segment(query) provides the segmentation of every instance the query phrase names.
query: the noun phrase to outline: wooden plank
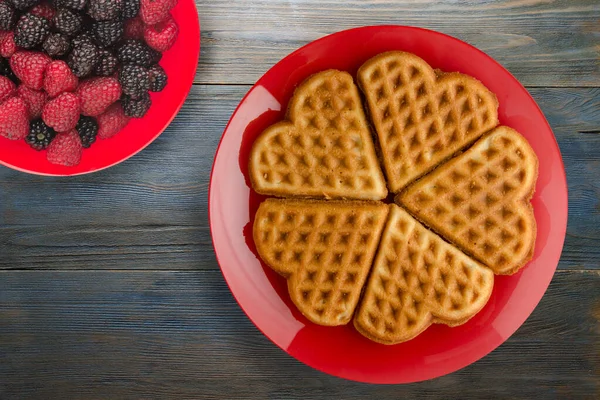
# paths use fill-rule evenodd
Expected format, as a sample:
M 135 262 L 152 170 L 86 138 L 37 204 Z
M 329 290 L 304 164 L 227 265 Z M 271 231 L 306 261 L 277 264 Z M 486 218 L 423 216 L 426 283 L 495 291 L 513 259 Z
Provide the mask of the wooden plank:
M 0 269 L 22 268 L 38 269 L 166 269 L 191 270 L 216 268 L 208 226 L 207 191 L 213 155 L 228 118 L 249 87 L 238 86 L 194 86 L 188 100 L 174 122 L 158 140 L 134 158 L 108 170 L 94 174 L 70 178 L 49 178 L 27 175 L 0 166 Z M 551 88 L 530 90 L 548 118 L 558 138 L 566 165 L 570 194 L 570 219 L 567 239 L 560 269 L 600 269 L 600 182 L 596 178 L 600 165 L 600 135 L 581 133 L 600 129 L 600 89 Z
M 218 271 L 176 272 L 116 271 L 2 271 L 0 278 L 0 399 L 58 398 L 224 398 L 283 399 L 331 398 L 360 399 L 434 398 L 591 399 L 600 395 L 600 272 L 559 272 L 538 308 L 518 332 L 498 349 L 478 362 L 454 374 L 428 382 L 402 386 L 376 386 L 353 383 L 322 374 L 296 361 L 275 346 L 254 327 L 235 302 Z
M 202 52 L 196 79 L 197 83 L 252 84 L 274 64 L 296 49 L 316 39 L 335 32 L 359 26 L 389 24 L 417 26 L 435 30 L 454 36 L 479 48 L 500 62 L 525 85 L 546 86 L 600 86 L 598 23 L 600 19 L 600 5 L 597 0 L 489 0 L 476 2 L 464 0 L 424 1 L 402 0 L 352 0 L 348 1 L 330 0 L 238 0 L 234 1 L 209 0 L 197 2 L 202 32 Z

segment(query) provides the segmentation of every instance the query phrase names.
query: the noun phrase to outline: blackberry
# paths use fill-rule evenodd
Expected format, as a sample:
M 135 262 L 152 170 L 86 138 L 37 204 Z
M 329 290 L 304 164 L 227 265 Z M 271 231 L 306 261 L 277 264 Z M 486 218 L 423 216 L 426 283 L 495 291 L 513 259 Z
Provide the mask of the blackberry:
M 70 41 L 68 37 L 62 34 L 58 33 L 49 34 L 43 44 L 43 49 L 50 57 L 55 58 L 61 57 L 69 52 L 71 46 Z
M 111 76 L 116 72 L 119 62 L 116 56 L 108 50 L 102 49 L 99 52 L 99 61 L 96 66 L 94 70 L 94 74 L 98 76 Z
M 137 16 L 140 10 L 140 0 L 123 0 L 123 4 L 122 17 L 126 19 L 133 18 Z
M 14 36 L 14 41 L 17 46 L 27 49 L 34 48 L 41 45 L 50 32 L 50 27 L 49 22 L 45 18 L 36 16 L 28 13 L 22 16 L 16 24 Z
M 41 0 L 9 0 L 16 9 L 21 10 L 25 10 L 41 2 Z
M 102 47 L 110 47 L 120 41 L 123 35 L 123 22 L 116 20 L 114 21 L 103 21 L 95 22 L 93 26 L 93 31 L 97 44 Z
M 89 148 L 96 140 L 96 136 L 98 132 L 98 124 L 95 118 L 85 116 L 81 116 L 77 124 L 75 129 L 76 129 L 81 139 L 82 145 L 85 148 Z
M 80 11 L 84 9 L 87 5 L 88 1 L 86 0 L 54 0 L 54 6 L 57 8 L 68 8 L 74 10 Z
M 81 30 L 83 21 L 82 17 L 77 13 L 71 10 L 64 8 L 60 8 L 56 13 L 53 19 L 53 23 L 54 29 L 61 33 L 70 37 L 74 36 Z
M 7 2 L 0 2 L 0 30 L 12 30 L 13 27 L 16 21 L 17 16 L 15 10 L 12 5 Z
M 154 63 L 159 62 L 161 54 L 151 48 L 141 40 L 130 39 L 123 42 L 117 49 L 116 54 L 120 61 L 125 64 L 133 64 L 148 67 Z
M 47 125 L 40 119 L 35 119 L 30 122 L 29 129 L 29 133 L 25 139 L 28 144 L 33 148 L 37 150 L 42 150 L 47 148 L 50 143 L 54 138 L 56 136 L 56 132 L 52 128 Z
M 34 15 L 45 18 L 49 21 L 51 22 L 55 14 L 56 10 L 48 3 L 41 3 L 31 8 L 28 12 Z
M 93 70 L 99 60 L 99 55 L 98 48 L 91 42 L 84 41 L 78 45 L 80 46 L 75 46 L 67 58 L 67 63 L 75 75 L 80 78 L 89 75 Z
M 123 8 L 123 0 L 89 0 L 89 3 L 87 11 L 88 15 L 97 21 L 106 21 L 115 19 L 119 17 Z
M 119 73 L 119 81 L 121 84 L 123 94 L 127 95 L 134 99 L 139 99 L 150 89 L 150 82 L 148 70 L 144 67 L 132 64 L 123 64 Z
M 78 47 L 82 45 L 84 43 L 88 43 L 94 45 L 94 40 L 93 33 L 90 31 L 86 31 L 79 34 L 72 39 L 72 46 L 74 47 Z
M 0 75 L 5 76 L 15 83 L 17 85 L 19 84 L 19 80 L 13 72 L 10 66 L 8 59 L 7 59 L 0 57 Z
M 160 65 L 156 64 L 148 69 L 149 75 L 150 85 L 149 90 L 153 92 L 159 92 L 163 90 L 167 83 L 167 75 L 164 70 Z
M 147 112 L 151 105 L 150 95 L 147 92 L 138 99 L 134 99 L 129 96 L 122 96 L 122 107 L 124 111 L 125 115 L 136 118 L 140 118 L 144 116 Z

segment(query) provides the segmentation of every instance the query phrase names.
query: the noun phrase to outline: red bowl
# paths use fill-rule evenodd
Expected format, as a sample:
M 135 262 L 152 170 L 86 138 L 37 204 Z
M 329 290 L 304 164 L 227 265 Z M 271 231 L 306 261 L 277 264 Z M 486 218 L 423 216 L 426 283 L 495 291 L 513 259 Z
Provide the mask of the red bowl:
M 25 172 L 42 175 L 67 176 L 95 172 L 115 165 L 136 154 L 147 146 L 163 132 L 179 111 L 185 100 L 194 80 L 200 49 L 200 29 L 197 11 L 193 0 L 180 0 L 171 13 L 179 26 L 179 35 L 173 47 L 164 53 L 160 63 L 168 75 L 168 84 L 162 92 L 151 93 L 152 107 L 142 119 L 134 119 L 117 135 L 107 140 L 97 140 L 91 148 L 84 150 L 80 165 L 72 167 L 51 164 L 46 158 L 46 151 L 34 151 L 24 140 L 12 141 L 0 136 L 0 163 L 8 167 Z
M 492 58 L 464 42 L 437 32 L 412 27 L 381 26 L 359 28 L 337 33 L 309 44 L 285 58 L 264 75 L 243 99 L 227 126 L 216 154 L 209 188 L 209 215 L 214 248 L 223 274 L 237 301 L 256 326 L 277 345 L 297 359 L 326 373 L 353 380 L 374 383 L 406 383 L 424 380 L 450 373 L 471 364 L 499 346 L 519 328 L 535 308 L 549 285 L 559 260 L 565 236 L 567 220 L 567 192 L 565 172 L 559 148 L 550 127 L 534 100 L 513 76 Z M 372 342 L 357 333 L 351 325 L 333 328 L 317 326 L 304 318 L 290 301 L 285 281 L 262 263 L 256 253 L 252 237 L 252 227 L 255 211 L 263 198 L 250 189 L 247 172 L 248 156 L 252 143 L 266 127 L 284 117 L 286 106 L 297 84 L 313 73 L 330 68 L 345 70 L 355 74 L 360 65 L 374 55 L 388 50 L 403 50 L 417 54 L 435 67 L 447 71 L 459 71 L 476 77 L 498 96 L 500 123 L 516 129 L 528 139 L 539 158 L 539 177 L 532 201 L 538 228 L 534 259 L 516 275 L 496 277 L 494 291 L 486 307 L 466 324 L 455 328 L 435 324 L 412 341 L 392 346 L 385 346 Z

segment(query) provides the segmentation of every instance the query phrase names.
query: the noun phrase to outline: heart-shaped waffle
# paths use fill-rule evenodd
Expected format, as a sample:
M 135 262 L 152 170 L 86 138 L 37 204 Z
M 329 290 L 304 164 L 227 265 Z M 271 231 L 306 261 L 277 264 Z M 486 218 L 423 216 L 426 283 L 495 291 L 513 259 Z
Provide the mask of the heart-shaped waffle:
M 359 308 L 354 319 L 354 325 L 359 332 L 370 339 L 385 344 L 395 344 L 412 339 L 433 323 L 441 323 L 454 326 L 464 323 L 482 309 L 489 299 L 493 288 L 494 276 L 492 271 L 467 256 L 424 227 L 400 207 L 393 205 L 381 241 L 367 286 Z
M 270 267 L 287 279 L 289 293 L 292 301 L 307 318 L 317 324 L 331 326 L 347 324 L 351 319 L 373 260 L 390 206 L 378 202 L 352 201 L 331 201 L 325 202 L 300 200 L 268 199 L 260 205 L 255 217 L 253 236 L 259 255 Z
M 390 190 L 395 193 L 414 180 L 426 173 L 461 149 L 472 143 L 484 133 L 498 125 L 497 98 L 481 82 L 469 76 L 458 73 L 436 73 L 425 61 L 413 54 L 401 52 L 387 52 L 368 60 L 358 71 L 358 84 L 365 94 L 370 112 L 380 142 L 382 156 Z
M 530 201 L 533 194 L 538 173 L 538 158 L 526 139 L 513 129 L 503 126 L 495 129 L 483 137 L 464 153 L 443 164 L 430 174 L 408 187 L 406 191 L 397 196 L 396 200 L 427 225 L 499 274 L 512 274 L 527 263 L 532 257 L 536 235 L 536 223 Z
M 296 89 L 288 109 L 288 120 L 271 126 L 264 131 L 255 142 L 250 154 L 249 173 L 253 187 L 258 193 L 279 196 L 301 196 L 319 198 L 347 198 L 371 200 L 380 200 L 387 196 L 386 184 L 376 154 L 357 88 L 352 78 L 348 73 L 335 70 L 329 70 L 313 75 Z

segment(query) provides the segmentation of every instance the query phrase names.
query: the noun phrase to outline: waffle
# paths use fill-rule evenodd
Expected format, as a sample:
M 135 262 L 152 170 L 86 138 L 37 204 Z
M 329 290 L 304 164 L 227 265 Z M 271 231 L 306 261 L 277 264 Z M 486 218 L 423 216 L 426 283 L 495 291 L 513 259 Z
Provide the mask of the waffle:
M 385 344 L 395 344 L 412 339 L 433 323 L 441 323 L 454 326 L 464 323 L 482 309 L 491 295 L 494 279 L 493 272 L 467 256 L 424 227 L 400 207 L 393 205 L 389 217 L 366 289 L 359 308 L 354 318 L 354 325 L 359 332 L 371 340 Z
M 330 326 L 347 324 L 352 317 L 374 257 L 390 206 L 378 202 L 352 201 L 324 201 L 267 199 L 260 206 L 256 214 L 253 231 L 254 241 L 260 256 L 270 267 L 287 279 L 289 293 L 292 301 L 307 318 L 316 324 Z
M 426 173 L 461 149 L 472 143 L 484 133 L 498 125 L 498 102 L 494 94 L 473 77 L 457 73 L 443 73 L 433 70 L 424 60 L 410 53 L 390 52 L 381 54 L 369 60 L 358 71 L 358 82 L 366 97 L 369 110 L 381 145 L 383 162 L 390 190 L 395 194 L 412 181 Z
M 499 274 L 512 274 L 532 259 L 536 233 L 536 224 L 530 200 L 533 194 L 538 172 L 538 162 L 537 157 L 525 138 L 511 128 L 500 126 L 482 138 L 464 153 L 442 165 L 433 172 L 410 186 L 395 199 L 427 225 Z
M 386 184 L 376 154 L 357 88 L 348 73 L 329 69 L 312 76 L 297 88 L 290 102 L 286 121 L 280 122 L 267 128 L 255 142 L 250 154 L 249 173 L 253 188 L 259 193 L 278 196 L 300 196 L 318 198 L 337 198 L 379 200 L 387 196 Z

